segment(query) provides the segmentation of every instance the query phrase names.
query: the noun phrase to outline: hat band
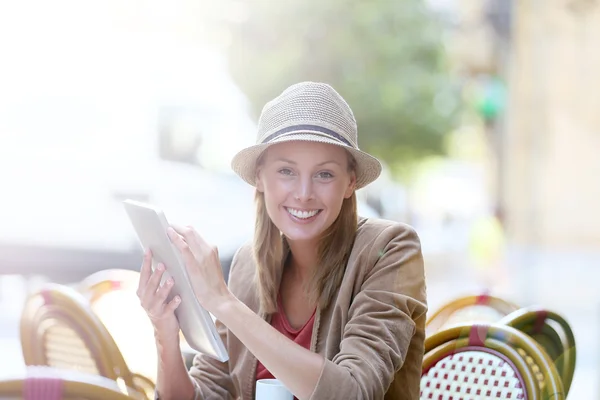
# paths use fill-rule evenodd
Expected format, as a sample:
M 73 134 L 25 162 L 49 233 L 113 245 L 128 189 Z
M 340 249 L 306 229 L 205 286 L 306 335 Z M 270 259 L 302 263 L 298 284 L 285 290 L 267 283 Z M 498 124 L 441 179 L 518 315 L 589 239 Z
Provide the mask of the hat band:
M 317 132 L 321 133 L 338 141 L 348 146 L 355 148 L 355 147 L 349 140 L 330 129 L 321 126 L 315 125 L 296 125 L 284 128 L 270 135 L 262 141 L 263 144 L 271 141 L 283 135 L 294 132 L 301 131 L 310 131 Z

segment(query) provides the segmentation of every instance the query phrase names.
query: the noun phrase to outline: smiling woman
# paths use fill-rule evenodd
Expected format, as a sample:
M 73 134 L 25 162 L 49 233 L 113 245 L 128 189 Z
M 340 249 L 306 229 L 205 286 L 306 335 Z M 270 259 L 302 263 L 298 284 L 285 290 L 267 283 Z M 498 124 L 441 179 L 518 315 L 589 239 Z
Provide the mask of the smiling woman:
M 356 161 L 343 147 L 323 143 L 306 141 L 276 143 L 268 148 L 257 162 L 257 222 L 254 251 L 259 266 L 265 266 L 258 277 L 266 293 L 260 299 L 263 312 L 270 313 L 276 311 L 276 291 L 282 270 L 278 267 L 281 262 L 282 243 L 279 232 L 286 238 L 285 244 L 292 247 L 292 254 L 305 255 L 324 266 L 320 268 L 305 267 L 312 274 L 309 281 L 298 283 L 306 283 L 311 304 L 316 304 L 321 296 L 327 302 L 336 290 L 343 271 L 343 265 L 352 246 L 357 223 L 356 198 L 354 191 L 356 184 Z M 278 249 L 274 253 L 268 249 Z M 332 247 L 338 251 L 329 251 Z
M 164 267 L 160 266 L 152 274 L 150 256 L 143 263 L 138 293 L 142 303 L 154 325 L 159 356 L 157 394 L 163 399 L 254 398 L 257 379 L 277 378 L 297 399 L 418 399 L 423 350 L 425 314 L 427 310 L 423 261 L 419 239 L 412 228 L 404 224 L 375 219 L 358 218 L 356 190 L 375 180 L 382 170 L 379 161 L 358 148 L 356 121 L 348 105 L 332 87 L 323 83 L 304 82 L 290 87 L 264 107 L 259 123 L 257 143 L 239 152 L 233 159 L 232 168 L 243 179 L 256 188 L 256 225 L 254 242 L 239 249 L 232 263 L 228 286 L 223 280 L 217 251 L 192 227 L 169 229 L 170 238 L 182 253 L 194 292 L 202 305 L 217 318 L 217 326 L 229 353 L 229 361 L 221 362 L 201 354 L 197 355 L 191 370 L 186 372 L 179 351 L 179 327 L 174 314 L 180 299 L 164 303 L 173 282 L 160 283 Z

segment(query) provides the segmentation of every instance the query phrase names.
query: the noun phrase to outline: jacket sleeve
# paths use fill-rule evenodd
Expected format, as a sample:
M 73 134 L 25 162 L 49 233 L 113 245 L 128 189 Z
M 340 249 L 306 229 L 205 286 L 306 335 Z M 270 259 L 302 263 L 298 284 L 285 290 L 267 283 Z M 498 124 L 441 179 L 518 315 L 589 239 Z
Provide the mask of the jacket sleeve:
M 228 399 L 232 399 L 236 398 L 236 390 L 231 377 L 228 362 L 221 362 L 211 357 L 198 353 L 194 358 L 193 365 L 189 372 L 195 388 L 195 395 L 194 400 Z M 228 330 L 224 324 L 217 320 L 216 323 L 217 330 L 225 346 L 227 347 L 227 332 Z M 234 272 L 234 268 L 238 257 L 239 249 L 234 256 L 230 267 L 229 282 Z
M 352 301 L 348 314 L 348 321 L 342 333 L 339 353 L 331 360 L 326 360 L 311 399 L 383 399 L 397 372 L 402 368 L 409 352 L 413 359 L 422 360 L 424 345 L 424 320 L 427 309 L 424 265 L 419 238 L 411 226 L 396 224 L 385 229 L 379 234 L 369 249 L 366 261 L 372 266 L 365 274 L 358 292 Z M 403 366 L 410 370 L 403 374 L 415 378 L 401 383 L 409 398 L 418 399 L 421 362 Z
M 225 399 L 235 399 L 235 389 L 230 375 L 228 362 L 222 362 L 202 354 L 198 353 L 194 358 L 193 365 L 190 370 L 189 373 L 195 388 L 195 393 L 194 400 Z M 227 328 L 217 320 L 217 329 L 224 344 L 226 344 Z

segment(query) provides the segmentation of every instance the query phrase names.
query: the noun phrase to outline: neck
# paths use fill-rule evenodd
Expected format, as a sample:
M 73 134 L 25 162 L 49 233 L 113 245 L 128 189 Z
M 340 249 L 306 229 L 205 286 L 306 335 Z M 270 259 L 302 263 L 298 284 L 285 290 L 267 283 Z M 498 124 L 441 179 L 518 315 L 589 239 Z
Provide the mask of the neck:
M 317 244 L 314 242 L 288 242 L 291 255 L 289 266 L 294 275 L 303 282 L 308 282 L 313 272 L 317 266 L 318 260 Z

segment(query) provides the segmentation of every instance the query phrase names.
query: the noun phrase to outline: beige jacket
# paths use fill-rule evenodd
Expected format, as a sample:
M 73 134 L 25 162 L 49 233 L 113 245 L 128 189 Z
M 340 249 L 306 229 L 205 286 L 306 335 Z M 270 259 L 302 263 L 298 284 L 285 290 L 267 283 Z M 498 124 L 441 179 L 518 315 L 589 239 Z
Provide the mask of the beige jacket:
M 412 228 L 404 224 L 374 219 L 362 219 L 359 223 L 355 242 L 339 292 L 326 309 L 317 309 L 310 349 L 324 356 L 326 361 L 311 399 L 378 399 L 419 400 L 421 370 L 424 347 L 426 303 L 426 291 L 423 261 L 419 239 Z M 235 336 L 231 334 L 222 324 L 218 324 L 219 331 L 229 353 L 230 361 L 223 363 L 202 355 L 197 355 L 190 373 L 196 386 L 196 399 L 254 399 L 256 366 L 257 360 Z M 254 283 L 255 268 L 250 246 L 243 246 L 236 255 L 230 271 L 229 288 L 236 297 L 254 311 L 258 311 L 258 300 Z

